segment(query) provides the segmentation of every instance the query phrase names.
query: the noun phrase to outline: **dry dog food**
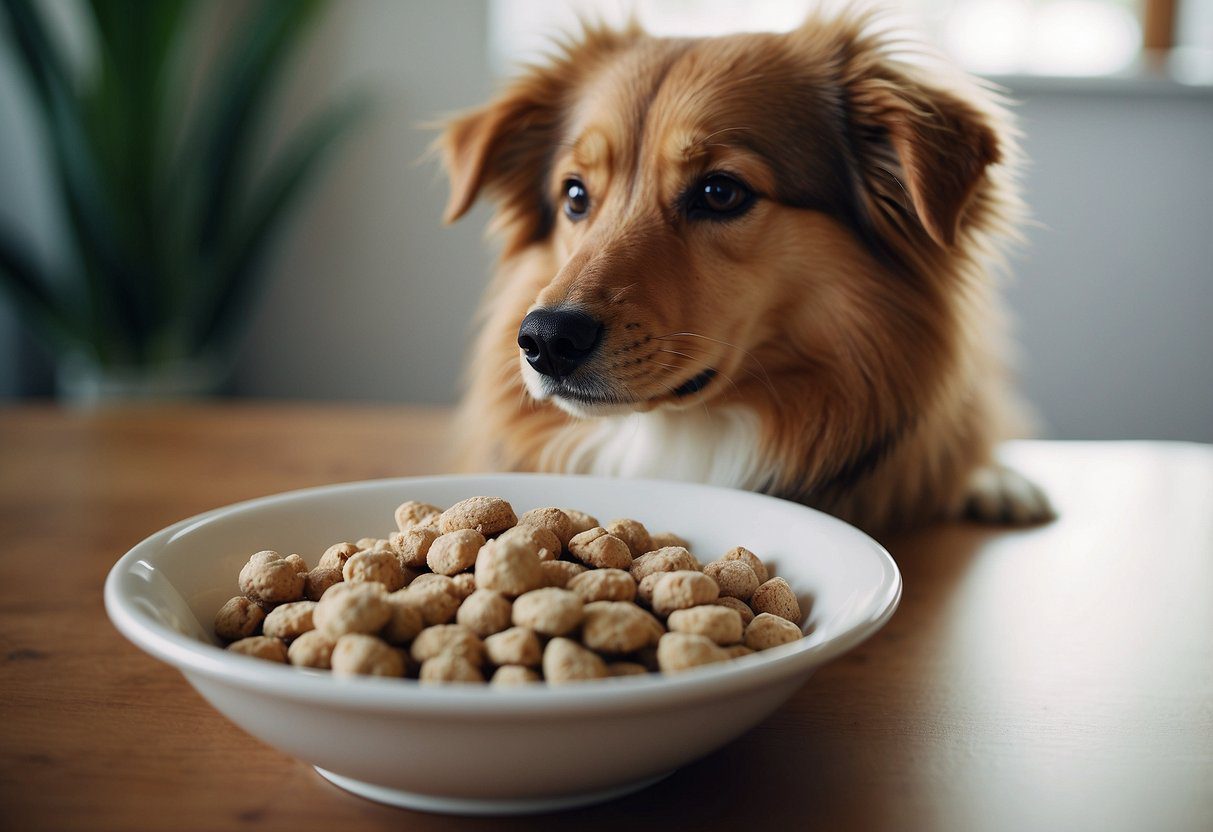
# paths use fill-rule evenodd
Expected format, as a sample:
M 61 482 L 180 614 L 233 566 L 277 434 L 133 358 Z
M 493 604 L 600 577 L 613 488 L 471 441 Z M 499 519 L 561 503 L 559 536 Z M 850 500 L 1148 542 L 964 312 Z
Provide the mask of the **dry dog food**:
M 418 678 L 423 684 L 486 683 L 501 687 L 541 683 L 555 685 L 608 677 L 678 672 L 772 648 L 801 639 L 802 610 L 794 590 L 748 549 L 738 547 L 702 566 L 683 538 L 668 532 L 650 532 L 638 519 L 618 518 L 601 525 L 594 516 L 575 510 L 544 506 L 519 515 L 500 497 L 475 496 L 445 508 L 416 501 L 404 502 L 393 514 L 397 528 L 385 538 L 369 537 L 328 547 L 310 570 L 302 556 L 266 550 L 253 554 L 237 576 L 239 592 L 216 613 L 214 632 L 235 653 L 335 674 Z

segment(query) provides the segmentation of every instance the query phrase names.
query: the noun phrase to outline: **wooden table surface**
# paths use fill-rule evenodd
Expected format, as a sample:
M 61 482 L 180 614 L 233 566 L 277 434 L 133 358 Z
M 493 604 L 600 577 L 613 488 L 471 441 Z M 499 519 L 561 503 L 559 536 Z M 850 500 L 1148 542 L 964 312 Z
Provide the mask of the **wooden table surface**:
M 277 404 L 151 408 L 91 414 L 28 406 L 0 411 L 0 821 L 1 829 L 613 829 L 1166 830 L 1213 830 L 1213 448 L 1165 443 L 1026 443 L 1008 448 L 1009 457 L 1050 491 L 1062 517 L 1050 526 L 1018 531 L 949 524 L 884 541 L 903 571 L 906 592 L 889 626 L 852 653 L 825 667 L 776 715 L 737 741 L 636 796 L 573 812 L 532 818 L 470 819 L 418 814 L 365 802 L 325 782 L 306 765 L 254 741 L 211 709 L 176 672 L 136 650 L 109 625 L 102 607 L 102 581 L 113 562 L 139 539 L 187 515 L 257 495 L 328 482 L 440 471 L 445 464 L 446 411 Z

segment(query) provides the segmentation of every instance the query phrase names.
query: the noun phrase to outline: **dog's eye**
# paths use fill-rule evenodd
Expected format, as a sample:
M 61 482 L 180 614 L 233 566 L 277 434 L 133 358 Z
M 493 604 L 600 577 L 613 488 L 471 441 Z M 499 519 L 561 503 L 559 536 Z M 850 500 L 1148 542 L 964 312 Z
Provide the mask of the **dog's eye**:
M 688 213 L 692 218 L 723 219 L 739 215 L 749 208 L 753 201 L 754 195 L 746 186 L 732 177 L 721 174 L 713 174 L 703 180 L 692 190 Z
M 564 200 L 564 210 L 567 216 L 574 221 L 582 219 L 587 214 L 589 207 L 589 198 L 587 189 L 581 181 L 571 177 L 563 182 Z

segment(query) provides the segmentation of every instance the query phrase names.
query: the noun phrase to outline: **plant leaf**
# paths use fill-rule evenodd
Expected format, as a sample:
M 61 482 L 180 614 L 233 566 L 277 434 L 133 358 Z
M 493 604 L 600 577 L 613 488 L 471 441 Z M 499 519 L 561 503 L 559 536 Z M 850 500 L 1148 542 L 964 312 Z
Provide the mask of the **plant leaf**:
M 126 97 L 136 106 L 151 108 L 157 105 L 156 89 L 161 72 L 179 35 L 185 15 L 192 5 L 191 0 L 157 0 L 153 4 L 142 0 L 88 0 L 100 37 L 100 45 L 104 52 L 103 61 L 114 79 L 124 85 Z
M 265 109 L 265 99 L 274 91 L 274 84 L 286 59 L 301 40 L 301 35 L 323 4 L 319 0 L 261 0 L 254 8 L 244 26 L 242 36 L 227 49 L 224 63 L 210 84 L 194 140 L 194 153 L 187 154 L 185 164 L 196 168 L 204 177 L 199 223 L 199 252 L 207 253 L 223 234 L 240 184 L 246 180 L 258 126 Z
M 29 0 L 3 0 L 2 4 L 9 22 L 9 29 L 22 59 L 20 64 L 26 73 L 29 81 L 44 108 L 49 107 L 49 92 L 53 84 L 65 85 L 68 81 L 66 71 L 41 24 L 40 19 Z
M 12 38 L 17 44 L 22 66 L 39 103 L 54 153 L 56 177 L 82 262 L 80 268 L 69 272 L 70 283 L 80 292 L 89 312 L 90 328 L 99 344 L 104 342 L 105 333 L 114 331 L 115 303 L 101 279 L 104 269 L 95 262 L 88 262 L 93 249 L 81 232 L 90 228 L 89 213 L 104 218 L 105 214 L 88 206 L 94 201 L 98 189 L 92 183 L 88 146 L 66 64 L 48 34 L 39 15 L 28 0 L 2 0 Z M 103 235 L 94 231 L 89 236 L 103 242 Z
M 91 143 L 113 207 L 113 226 L 121 236 L 121 246 L 127 263 L 125 292 L 138 309 L 145 328 L 152 328 L 169 312 L 171 290 L 157 276 L 163 265 L 156 200 L 157 166 L 162 162 L 166 128 L 163 118 L 166 94 L 163 85 L 173 49 L 180 45 L 192 0 L 89 0 L 98 35 L 98 72 L 85 97 L 87 122 Z
M 51 342 L 61 347 L 77 348 L 88 343 L 87 326 L 80 323 L 70 312 L 67 304 L 49 288 L 49 283 L 33 258 L 17 243 L 14 235 L 0 227 L 0 289 L 10 300 L 17 311 L 20 319 L 39 331 Z
M 276 230 L 298 202 L 303 189 L 318 172 L 339 138 L 368 111 L 370 102 L 365 96 L 355 96 L 317 116 L 297 134 L 267 174 L 236 227 L 239 233 L 225 241 L 214 286 L 202 306 L 196 341 L 199 347 L 221 349 L 234 334 L 235 326 L 242 317 L 234 312 L 236 308 L 249 302 L 264 279 L 260 267 L 268 245 Z
M 79 259 L 76 275 L 87 287 L 98 339 L 108 339 L 126 355 L 114 359 L 138 361 L 142 340 L 146 335 L 148 321 L 134 285 L 139 278 L 122 248 L 114 220 L 118 210 L 113 205 L 80 112 L 81 100 L 62 91 L 52 90 L 48 125 L 56 152 L 58 186 Z

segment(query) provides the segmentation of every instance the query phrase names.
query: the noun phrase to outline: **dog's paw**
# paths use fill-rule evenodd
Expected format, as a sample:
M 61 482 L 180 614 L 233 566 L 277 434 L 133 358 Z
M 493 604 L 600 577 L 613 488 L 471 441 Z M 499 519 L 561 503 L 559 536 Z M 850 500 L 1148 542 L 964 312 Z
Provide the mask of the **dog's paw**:
M 1000 465 L 993 465 L 976 470 L 970 481 L 964 509 L 965 517 L 983 522 L 1019 525 L 1025 525 L 1048 522 L 1056 518 L 1056 514 L 1046 494 L 1036 485 L 1014 470 Z

